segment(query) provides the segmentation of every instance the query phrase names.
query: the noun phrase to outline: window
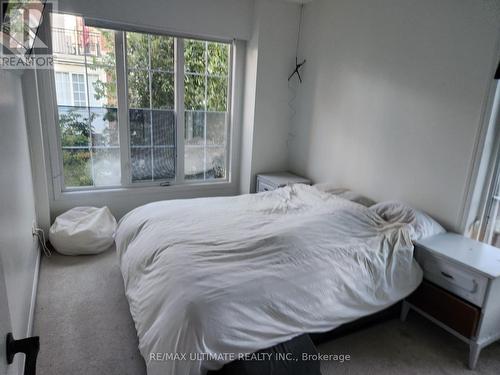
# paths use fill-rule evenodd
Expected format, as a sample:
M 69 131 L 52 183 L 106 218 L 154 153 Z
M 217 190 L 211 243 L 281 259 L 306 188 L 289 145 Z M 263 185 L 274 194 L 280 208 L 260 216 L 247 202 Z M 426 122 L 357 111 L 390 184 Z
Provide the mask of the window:
M 175 178 L 176 131 L 175 125 L 174 64 L 174 38 L 165 36 L 151 35 L 139 33 L 126 33 L 128 99 L 130 151 L 132 170 L 132 182 L 143 181 L 167 180 Z
M 493 102 L 492 109 L 489 120 L 489 127 L 490 145 L 489 147 L 490 151 L 486 153 L 490 158 L 486 157 L 487 163 L 487 171 L 485 175 L 483 216 L 479 233 L 479 239 L 489 244 L 500 248 L 500 121 L 498 121 L 500 118 L 500 82 L 496 81 L 496 90 Z
M 73 95 L 74 101 L 73 99 L 74 106 L 78 106 L 82 107 L 86 106 L 86 102 L 87 94 L 85 86 L 85 78 L 84 74 L 77 74 L 73 73 L 72 75 Z
M 225 178 L 226 172 L 226 161 L 228 112 L 227 108 L 228 70 L 229 48 L 227 44 L 193 40 L 185 40 L 184 49 L 184 88 L 185 110 L 185 156 L 185 179 L 203 180 L 221 178 Z
M 482 142 L 481 147 L 477 149 L 479 160 L 476 171 L 477 175 L 474 182 L 474 189 L 471 196 L 469 207 L 469 212 L 466 218 L 466 229 L 465 233 L 470 237 L 496 247 L 500 249 L 500 120 L 500 83 L 498 80 L 492 84 L 491 96 L 487 108 L 488 112 L 484 119 L 484 139 Z
M 56 96 L 58 108 L 59 129 L 64 182 L 66 187 L 115 186 L 120 184 L 121 176 L 117 112 L 114 31 L 94 28 L 84 28 L 83 20 L 79 17 L 53 14 L 52 21 L 64 27 L 53 28 L 52 36 L 56 45 L 60 41 L 64 47 L 54 49 L 54 65 Z M 85 47 L 90 41 L 86 34 L 99 35 L 100 54 L 85 53 Z M 76 43 L 80 48 L 69 48 Z
M 57 102 L 61 105 L 72 105 L 72 99 L 70 87 L 70 82 L 69 73 L 65 72 L 56 72 L 55 75 L 56 82 Z
M 488 198 L 488 209 L 487 216 L 485 222 L 485 235 L 483 239 L 486 243 L 500 248 L 500 164 L 498 160 L 500 160 L 500 155 L 497 155 L 497 162 L 496 166 L 497 170 L 495 174 L 496 179 L 491 190 L 490 196 Z
M 55 82 L 64 183 L 64 188 L 142 185 L 227 180 L 228 176 L 227 168 L 229 156 L 229 108 L 231 65 L 231 45 L 227 43 L 178 38 L 172 36 L 104 29 L 86 26 L 82 18 L 68 15 L 52 14 Z M 115 50 L 115 45 L 123 45 L 123 50 Z
M 95 74 L 88 74 L 89 92 L 89 102 L 91 107 L 99 107 L 103 106 L 104 102 L 104 97 L 103 97 L 98 93 L 97 88 L 98 88 L 101 81 L 99 75 Z M 104 77 L 103 82 L 105 79 Z

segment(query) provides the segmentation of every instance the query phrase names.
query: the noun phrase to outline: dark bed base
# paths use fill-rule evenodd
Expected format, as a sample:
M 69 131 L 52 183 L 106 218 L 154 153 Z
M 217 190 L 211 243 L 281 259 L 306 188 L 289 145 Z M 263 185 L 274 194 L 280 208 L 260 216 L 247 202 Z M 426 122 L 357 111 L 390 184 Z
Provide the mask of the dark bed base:
M 227 364 L 220 370 L 208 372 L 208 375 L 321 375 L 320 368 L 320 362 L 313 359 L 309 360 L 302 359 L 303 352 L 313 356 L 317 354 L 316 348 L 308 334 L 303 334 L 288 341 L 260 351 L 256 352 L 257 355 L 262 355 L 263 360 L 237 360 Z
M 376 324 L 384 322 L 391 319 L 398 318 L 400 314 L 402 302 L 398 302 L 388 308 L 374 314 L 361 318 L 349 323 L 340 326 L 330 331 L 322 333 L 311 333 L 310 335 L 313 342 L 317 345 L 361 330 Z
M 329 332 L 305 334 L 294 338 L 288 341 L 257 352 L 258 353 L 269 353 L 273 359 L 264 361 L 240 360 L 234 361 L 225 365 L 221 370 L 208 372 L 208 375 L 321 375 L 319 361 L 301 361 L 302 353 L 317 354 L 316 345 L 341 337 L 379 323 L 398 317 L 401 309 L 401 303 L 399 302 L 386 309 L 379 312 L 340 326 Z M 299 361 L 291 360 L 276 359 L 282 353 L 291 353 L 294 358 L 299 358 Z

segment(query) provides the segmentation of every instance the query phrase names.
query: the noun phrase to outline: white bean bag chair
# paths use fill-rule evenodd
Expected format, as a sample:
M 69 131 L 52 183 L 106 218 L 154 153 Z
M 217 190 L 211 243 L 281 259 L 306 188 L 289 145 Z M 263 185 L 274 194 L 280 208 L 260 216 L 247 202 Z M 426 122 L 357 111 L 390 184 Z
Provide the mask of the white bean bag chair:
M 94 207 L 76 207 L 58 216 L 49 231 L 49 238 L 52 245 L 59 253 L 67 255 L 96 254 L 104 251 L 110 247 L 114 241 L 114 234 L 117 224 L 115 218 L 107 207 L 98 208 Z

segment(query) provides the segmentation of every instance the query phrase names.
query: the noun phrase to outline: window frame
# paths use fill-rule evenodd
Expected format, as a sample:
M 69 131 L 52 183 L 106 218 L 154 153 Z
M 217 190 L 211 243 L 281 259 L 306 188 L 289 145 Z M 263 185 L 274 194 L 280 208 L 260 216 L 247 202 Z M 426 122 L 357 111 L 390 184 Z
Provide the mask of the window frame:
M 491 143 L 490 150 L 486 157 L 488 161 L 487 166 L 487 170 L 484 180 L 485 180 L 482 193 L 479 212 L 479 226 L 476 238 L 480 241 L 490 245 L 495 246 L 492 242 L 495 234 L 495 225 L 500 214 L 500 123 L 498 120 L 500 117 L 500 80 L 495 81 L 495 87 L 491 109 L 488 121 L 491 121 Z
M 186 191 L 211 190 L 226 186 L 235 188 L 235 173 L 233 169 L 239 160 L 239 153 L 235 152 L 235 145 L 240 143 L 233 138 L 240 132 L 234 129 L 234 119 L 240 117 L 239 113 L 235 115 L 234 95 L 242 95 L 242 87 L 235 88 L 234 76 L 241 74 L 243 67 L 239 67 L 241 59 L 236 56 L 236 41 L 197 35 L 181 35 L 174 32 L 165 31 L 119 25 L 112 22 L 107 22 L 84 19 L 87 26 L 105 28 L 115 31 L 115 44 L 117 100 L 118 109 L 121 179 L 121 185 L 68 187 L 65 184 L 62 157 L 61 136 L 58 124 L 58 110 L 55 80 L 55 71 L 51 69 L 48 77 L 51 102 L 54 115 L 54 122 L 49 121 L 49 125 L 53 130 L 48 132 L 57 136 L 55 142 L 51 142 L 50 149 L 51 166 L 57 166 L 53 172 L 53 193 L 56 200 L 68 195 L 101 192 L 148 191 L 152 192 L 161 191 L 168 187 L 173 191 Z M 129 132 L 130 128 L 128 99 L 126 39 L 125 32 L 134 32 L 174 37 L 174 84 L 175 100 L 174 117 L 176 133 L 175 174 L 174 179 L 165 179 L 153 181 L 132 181 L 130 142 Z M 226 174 L 225 178 L 202 180 L 190 180 L 184 178 L 184 132 L 185 128 L 184 109 L 184 39 L 192 39 L 229 44 L 226 125 L 225 164 Z M 49 37 L 52 42 L 51 26 L 47 28 Z M 238 48 L 239 54 L 244 53 L 241 44 Z M 191 186 L 187 189 L 181 188 Z

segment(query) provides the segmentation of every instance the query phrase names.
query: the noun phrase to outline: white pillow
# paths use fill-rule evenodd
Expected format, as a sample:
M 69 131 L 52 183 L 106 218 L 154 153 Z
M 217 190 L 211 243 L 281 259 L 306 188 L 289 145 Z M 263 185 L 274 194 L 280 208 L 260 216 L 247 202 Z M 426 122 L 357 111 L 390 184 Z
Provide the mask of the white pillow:
M 314 185 L 315 188 L 323 192 L 335 195 L 336 196 L 362 205 L 366 207 L 372 206 L 376 202 L 360 194 L 344 188 L 337 188 L 334 184 L 328 183 L 320 183 Z
M 315 188 L 323 192 L 333 194 L 337 194 L 342 193 L 348 190 L 349 189 L 342 188 L 338 188 L 338 186 L 332 183 L 318 183 L 313 185 Z
M 412 229 L 412 240 L 416 241 L 420 239 L 432 236 L 437 234 L 446 232 L 443 227 L 428 215 L 401 202 L 395 201 L 385 201 L 371 206 L 370 209 L 374 211 L 386 221 L 392 223 L 402 223 L 409 224 Z

